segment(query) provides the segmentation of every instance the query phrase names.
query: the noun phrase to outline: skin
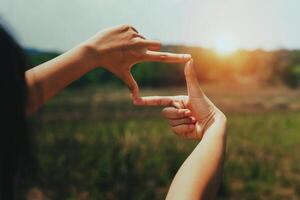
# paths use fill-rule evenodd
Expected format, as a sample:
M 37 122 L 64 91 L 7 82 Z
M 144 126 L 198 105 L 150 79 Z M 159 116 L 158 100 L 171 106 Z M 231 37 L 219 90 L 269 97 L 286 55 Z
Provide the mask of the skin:
M 139 105 L 160 106 L 168 106 L 162 110 L 163 116 L 167 118 L 174 132 L 181 137 L 191 139 L 198 139 L 200 141 L 194 150 L 184 162 L 177 173 L 172 183 L 168 193 L 166 199 L 190 200 L 203 199 L 207 200 L 216 198 L 217 193 L 219 186 L 226 145 L 226 117 L 206 96 L 201 89 L 193 65 L 192 59 L 186 65 L 185 70 L 185 74 L 188 92 L 188 96 L 154 97 L 143 97 L 135 104 Z
M 132 98 L 136 105 L 158 105 L 168 106 L 161 112 L 168 120 L 174 132 L 181 137 L 193 139 L 202 139 L 194 150 L 183 164 L 177 173 L 173 181 L 166 199 L 214 199 L 216 195 L 219 183 L 224 155 L 226 140 L 226 118 L 222 112 L 214 106 L 212 102 L 205 96 L 201 89 L 195 74 L 192 61 L 188 62 L 185 69 L 188 91 L 188 96 L 164 97 L 153 97 L 139 98 L 139 90 L 138 86 L 130 72 L 133 65 L 140 62 L 152 61 L 174 63 L 187 62 L 191 57 L 185 54 L 175 54 L 160 52 L 158 51 L 161 45 L 159 41 L 147 40 L 132 27 L 127 25 L 123 25 L 103 31 L 62 55 L 52 60 L 27 71 L 25 75 L 28 86 L 28 96 L 27 115 L 32 114 L 41 106 L 69 84 L 83 75 L 97 67 L 102 67 L 110 71 L 126 83 L 131 91 Z
M 171 63 L 183 63 L 189 60 L 192 56 L 185 54 L 175 54 L 163 52 L 158 52 L 162 44 L 158 41 L 145 39 L 142 35 L 138 33 L 136 29 L 128 25 L 121 25 L 103 31 L 62 55 L 56 58 L 31 69 L 27 71 L 25 75 L 28 86 L 28 101 L 26 113 L 29 115 L 35 112 L 45 103 L 68 85 L 88 72 L 98 67 L 102 67 L 110 71 L 124 82 L 128 86 L 131 91 L 131 95 L 134 101 L 139 99 L 139 88 L 130 71 L 133 66 L 138 63 L 151 61 Z

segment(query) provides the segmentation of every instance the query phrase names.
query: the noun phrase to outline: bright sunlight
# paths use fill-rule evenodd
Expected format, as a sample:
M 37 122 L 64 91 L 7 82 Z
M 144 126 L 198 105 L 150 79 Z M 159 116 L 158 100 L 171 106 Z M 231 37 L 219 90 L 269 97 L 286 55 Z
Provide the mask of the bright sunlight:
M 238 48 L 237 42 L 235 36 L 234 38 L 233 34 L 223 32 L 218 34 L 213 37 L 213 47 L 219 55 L 226 56 L 231 54 L 235 52 Z

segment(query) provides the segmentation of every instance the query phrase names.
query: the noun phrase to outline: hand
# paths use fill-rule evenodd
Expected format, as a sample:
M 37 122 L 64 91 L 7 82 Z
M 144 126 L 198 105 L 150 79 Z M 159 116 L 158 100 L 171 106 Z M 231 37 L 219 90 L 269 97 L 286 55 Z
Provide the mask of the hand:
M 108 70 L 125 82 L 131 91 L 133 99 L 138 99 L 139 89 L 137 84 L 132 76 L 130 71 L 133 65 L 140 62 L 153 61 L 173 63 L 187 62 L 192 56 L 185 54 L 175 54 L 158 52 L 162 44 L 158 41 L 152 40 L 148 40 L 138 33 L 137 30 L 130 26 L 126 25 L 122 25 L 117 27 L 111 28 L 99 33 L 83 44 L 89 50 L 87 62 L 95 67 L 100 66 Z
M 188 96 L 152 97 L 144 97 L 137 101 L 136 105 L 163 106 L 170 106 L 163 109 L 162 112 L 163 116 L 167 118 L 173 130 L 176 134 L 185 138 L 194 139 L 200 139 L 204 136 L 206 131 L 210 126 L 218 124 L 218 125 L 222 125 L 226 123 L 226 118 L 224 114 L 208 99 L 201 89 L 193 65 L 193 60 L 190 60 L 185 67 L 185 74 L 188 92 Z

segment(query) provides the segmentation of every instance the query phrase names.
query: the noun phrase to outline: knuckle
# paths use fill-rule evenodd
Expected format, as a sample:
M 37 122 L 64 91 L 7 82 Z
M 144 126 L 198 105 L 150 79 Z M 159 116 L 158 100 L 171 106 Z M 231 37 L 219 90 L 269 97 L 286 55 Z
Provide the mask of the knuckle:
M 138 38 L 134 36 L 134 33 L 132 37 L 131 35 L 131 41 L 130 39 L 129 45 L 135 46 L 141 44 L 141 39 Z
M 129 25 L 128 26 L 130 30 L 135 30 L 135 28 L 133 26 Z
M 130 29 L 130 25 L 126 24 L 122 24 L 121 26 L 120 24 L 120 29 L 123 29 L 121 30 L 126 31 Z
M 137 33 L 138 33 L 137 29 L 130 25 L 129 24 L 129 29 Z
M 183 112 L 179 109 L 178 108 L 176 114 L 178 117 L 182 117 L 183 116 Z
M 165 107 L 162 111 L 161 109 L 161 114 L 162 116 L 167 117 L 167 109 Z
M 167 59 L 167 55 L 165 54 L 161 54 L 160 56 L 159 54 L 159 58 L 161 61 L 165 61 Z
M 172 107 L 166 107 L 162 109 L 161 114 L 162 114 L 166 117 L 168 117 L 173 114 L 174 108 Z
M 142 36 L 135 32 L 132 32 L 130 36 L 132 38 L 130 39 L 135 39 L 140 42 L 142 41 Z
M 170 109 L 171 108 L 167 107 L 163 109 L 162 108 L 161 114 L 165 117 L 167 118 L 170 117 Z
M 186 119 L 187 123 L 192 123 L 194 121 L 190 118 L 188 118 Z

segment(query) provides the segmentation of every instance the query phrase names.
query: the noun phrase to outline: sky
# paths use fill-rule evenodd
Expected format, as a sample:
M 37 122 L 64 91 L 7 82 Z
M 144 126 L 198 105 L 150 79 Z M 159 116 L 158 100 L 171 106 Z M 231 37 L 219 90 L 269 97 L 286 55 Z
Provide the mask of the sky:
M 42 0 L 0 0 L 0 13 L 1 19 L 24 47 L 38 48 L 40 49 L 66 51 L 103 29 L 120 24 L 129 24 L 135 27 L 142 34 L 148 38 L 161 40 L 163 44 L 180 44 L 227 50 L 234 50 L 238 48 L 252 49 L 261 48 L 268 50 L 281 48 L 300 49 L 300 0 Z

